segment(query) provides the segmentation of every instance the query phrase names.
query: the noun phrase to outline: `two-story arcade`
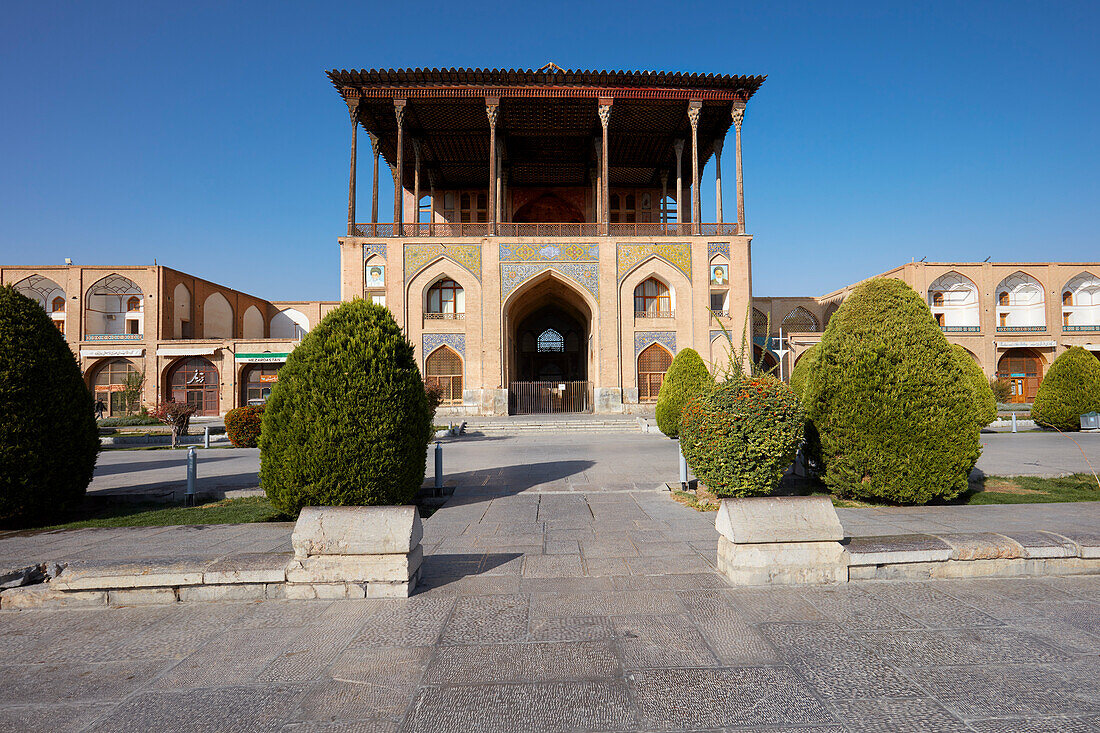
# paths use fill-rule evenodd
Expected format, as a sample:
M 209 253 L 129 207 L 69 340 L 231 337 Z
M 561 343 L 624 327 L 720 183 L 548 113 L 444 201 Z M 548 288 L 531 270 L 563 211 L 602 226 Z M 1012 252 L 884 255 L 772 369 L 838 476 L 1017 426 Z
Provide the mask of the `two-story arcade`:
M 456 413 L 491 414 L 556 411 L 630 412 L 655 399 L 662 377 L 676 351 L 689 345 L 710 361 L 725 361 L 730 341 L 722 336 L 723 325 L 739 344 L 751 299 L 750 242 L 745 226 L 741 166 L 741 127 L 747 103 L 765 77 L 643 72 L 565 71 L 552 64 L 535 71 L 448 69 L 333 71 L 327 73 L 350 110 L 351 163 L 347 234 L 341 238 L 341 299 L 364 297 L 388 306 L 413 343 L 424 375 L 444 386 L 446 404 Z M 370 217 L 357 217 L 356 177 L 359 126 L 369 137 L 373 161 Z M 721 155 L 727 135 L 732 133 L 736 215 L 723 217 Z M 380 222 L 378 207 L 379 158 L 388 165 L 396 192 L 391 222 Z M 707 163 L 716 166 L 716 211 L 705 217 L 700 204 L 700 175 Z

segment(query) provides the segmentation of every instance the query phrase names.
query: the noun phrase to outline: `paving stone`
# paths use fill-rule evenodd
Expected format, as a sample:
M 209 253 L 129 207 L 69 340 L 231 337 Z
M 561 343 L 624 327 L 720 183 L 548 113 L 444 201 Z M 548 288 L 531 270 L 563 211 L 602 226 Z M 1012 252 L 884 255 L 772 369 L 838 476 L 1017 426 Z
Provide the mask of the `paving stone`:
M 416 685 L 421 679 L 432 655 L 432 648 L 427 646 L 409 647 L 384 647 L 350 648 L 341 653 L 332 664 L 329 671 L 333 678 L 347 682 L 380 685 L 393 685 L 397 690 Z
M 312 721 L 288 723 L 279 729 L 280 733 L 396 733 L 399 728 L 399 722 L 390 719 L 378 717 L 371 718 L 339 721 Z M 370 711 L 361 711 L 359 715 L 367 715 Z
M 739 613 L 750 623 L 809 621 L 823 621 L 827 618 L 816 608 L 804 599 L 802 589 L 778 587 L 768 588 L 739 588 L 729 590 L 729 595 Z
M 532 641 L 591 641 L 609 639 L 614 638 L 614 630 L 609 618 L 603 617 L 573 617 L 571 618 L 534 618 L 530 620 L 528 638 Z
M 223 731 L 227 733 L 242 733 L 277 730 L 282 721 L 297 702 L 300 692 L 299 688 L 277 685 L 254 687 L 224 687 L 209 689 L 165 692 L 161 691 L 144 692 L 129 698 L 88 730 L 95 733 L 167 730 L 185 732 Z
M 979 733 L 1095 733 L 1100 730 L 1100 726 L 1085 719 L 1058 717 L 1054 718 L 1009 719 L 970 721 L 970 728 Z
M 534 730 L 551 732 L 589 730 L 612 731 L 633 731 L 638 727 L 630 696 L 622 682 L 585 682 L 437 687 L 422 688 L 414 701 L 403 729 L 407 733 L 456 733 L 468 731 L 492 731 L 526 733 Z
M 612 618 L 612 622 L 626 668 L 633 669 L 664 667 L 709 667 L 718 666 L 718 660 L 710 650 L 699 631 L 693 626 L 686 615 L 660 616 L 647 615 Z
M 608 679 L 621 676 L 622 669 L 612 644 L 608 641 L 593 642 L 500 644 L 454 647 L 441 647 L 432 661 L 424 678 L 424 684 L 454 684 L 563 681 L 594 679 Z
M 526 555 L 523 573 L 524 577 L 533 578 L 571 578 L 584 575 L 580 555 Z
M 966 580 L 932 581 L 925 584 L 929 587 L 936 589 L 982 611 L 989 616 L 1005 621 L 1026 618 L 1036 618 L 1041 616 L 1038 607 L 1014 601 L 993 593 L 989 587 L 981 585 L 991 581 L 985 579 L 979 580 Z
M 336 679 L 324 679 L 314 683 L 306 690 L 291 718 L 296 721 L 309 720 L 331 721 L 342 720 L 353 720 L 363 717 L 398 723 L 405 714 L 409 703 L 415 691 L 415 685 L 399 688 L 393 683 L 379 684 L 358 682 L 354 683 Z
M 622 558 L 609 557 L 601 558 L 585 556 L 584 561 L 584 567 L 588 576 L 624 576 L 629 574 L 629 570 L 625 562 Z
M 660 591 L 632 591 L 598 592 L 571 592 L 531 593 L 531 616 L 539 618 L 568 617 L 577 616 L 663 615 L 683 613 L 684 608 L 675 593 Z
M 922 624 L 910 618 L 893 606 L 875 597 L 861 588 L 853 586 L 833 588 L 805 588 L 801 595 L 826 616 L 851 629 L 884 629 L 921 628 Z
M 184 602 L 242 601 L 261 600 L 266 598 L 266 585 L 261 583 L 247 584 L 215 585 L 189 586 L 181 587 L 178 592 L 179 601 Z
M 758 630 L 749 625 L 734 609 L 727 594 L 720 591 L 699 590 L 679 594 L 689 611 L 689 615 L 710 647 L 723 664 L 765 664 L 780 661 L 776 651 Z
M 167 665 L 162 661 L 129 660 L 122 662 L 107 662 L 92 664 L 57 663 L 45 664 L 16 664 L 0 665 L 0 678 L 3 682 L 3 700 L 30 702 L 42 699 L 44 692 L 53 691 L 62 696 L 65 703 L 74 703 L 84 701 L 119 699 L 144 685 Z
M 177 689 L 224 686 L 248 683 L 256 680 L 258 675 L 287 645 L 287 639 L 266 629 L 255 629 L 226 632 L 212 639 L 191 655 L 154 681 L 151 686 L 157 689 Z
M 1001 534 L 992 532 L 975 532 L 973 533 L 937 533 L 937 536 L 952 547 L 951 559 L 958 560 L 976 560 L 1021 558 L 1025 556 L 1023 548 L 1017 543 Z
M 1100 574 L 1090 576 L 1077 576 L 1054 578 L 1049 579 L 1049 584 L 1053 587 L 1078 599 L 1100 603 Z
M 528 598 L 523 595 L 502 595 L 495 596 L 462 597 L 456 601 L 453 612 L 443 632 L 442 641 L 449 644 L 471 644 L 513 641 L 525 639 L 528 626 Z
M 367 619 L 363 627 L 353 639 L 350 645 L 358 647 L 411 646 L 436 643 L 455 602 L 455 598 L 420 595 L 406 599 L 389 601 L 383 608 Z
M 289 553 L 245 553 L 226 556 L 208 566 L 203 572 L 203 584 L 275 583 L 284 582 L 286 566 L 293 556 Z
M 977 582 L 977 587 L 982 590 L 1007 599 L 1021 603 L 1030 603 L 1043 604 L 1055 601 L 1070 600 L 1070 596 L 1057 588 L 1049 579 L 1038 579 L 1010 578 L 1012 579 L 984 579 Z
M 870 632 L 856 633 L 856 638 L 875 651 L 877 656 L 892 664 L 908 667 L 1002 663 L 1034 663 L 1062 661 L 1068 657 L 1029 634 L 1010 628 L 974 628 L 962 630 L 957 629 L 928 631 Z
M 855 566 L 885 564 L 946 561 L 951 556 L 952 548 L 941 539 L 928 534 L 906 534 L 900 535 L 852 537 L 846 546 L 850 556 L 850 564 Z
M 235 628 L 303 627 L 316 621 L 316 619 L 335 603 L 330 600 L 297 600 L 293 601 L 269 600 L 262 603 L 242 605 L 234 605 L 240 616 L 234 623 Z
M 580 541 L 580 551 L 587 558 L 621 558 L 638 556 L 638 550 L 628 537 L 604 537 L 598 536 L 594 539 Z
M 1079 714 L 1100 712 L 1100 695 L 1078 684 L 1061 669 L 1043 666 L 1015 666 L 1002 666 L 930 668 L 921 671 L 921 686 L 932 696 L 962 718 L 1022 717 L 1027 718 L 1057 715 L 1069 712 Z M 1095 668 L 1091 673 L 1095 680 Z
M 519 587 L 521 593 L 582 593 L 610 591 L 614 588 L 610 577 L 575 577 L 571 578 L 522 578 Z
M 902 611 L 907 616 L 933 628 L 951 628 L 977 626 L 1000 626 L 1002 622 L 924 583 L 868 583 L 863 589 Z
M 647 589 L 680 591 L 694 589 L 723 589 L 729 587 L 727 582 L 716 572 L 692 573 L 647 576 L 641 575 L 615 576 L 611 580 L 615 588 L 621 590 L 640 590 Z
M 746 667 L 731 669 L 677 669 L 647 670 L 633 673 L 628 677 L 645 724 L 656 730 L 734 726 L 797 725 L 819 724 L 836 722 L 831 714 L 790 670 L 782 667 Z
M 702 574 L 713 571 L 715 566 L 709 561 L 693 552 L 691 554 L 663 557 L 634 557 L 624 559 L 632 574 L 641 575 L 689 574 Z
M 64 590 L 94 590 L 147 587 L 165 587 L 202 584 L 204 569 L 212 563 L 212 558 L 196 557 L 192 558 L 153 558 L 134 560 L 97 561 L 83 560 L 69 563 L 59 575 L 50 582 L 57 588 Z M 127 557 L 122 552 L 115 557 Z
M 547 539 L 545 543 L 545 552 L 549 555 L 580 555 L 579 541 L 574 540 L 565 540 L 559 539 L 553 540 Z
M 323 675 L 328 666 L 344 648 L 348 647 L 353 635 L 353 631 L 343 626 L 325 624 L 304 629 L 287 644 L 284 644 L 284 648 L 256 678 L 260 682 L 303 682 L 313 680 Z
M 933 700 L 921 699 L 892 699 L 888 700 L 851 700 L 833 702 L 832 707 L 851 729 L 867 733 L 965 733 L 971 730 L 966 724 Z
M 107 592 L 107 603 L 111 606 L 143 605 L 152 604 L 171 604 L 179 601 L 174 588 L 132 588 L 128 589 L 111 590 Z
M 90 703 L 66 704 L 55 700 L 45 704 L 20 705 L 9 699 L 0 708 L 0 731 L 18 732 L 38 730 L 49 731 L 53 733 L 64 733 L 80 731 L 111 710 L 113 703 Z

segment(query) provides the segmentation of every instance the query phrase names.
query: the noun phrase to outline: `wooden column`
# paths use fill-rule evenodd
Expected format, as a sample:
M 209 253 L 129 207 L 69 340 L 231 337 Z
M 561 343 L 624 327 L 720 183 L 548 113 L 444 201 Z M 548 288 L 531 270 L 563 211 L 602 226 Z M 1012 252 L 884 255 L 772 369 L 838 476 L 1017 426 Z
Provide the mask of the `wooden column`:
M 691 127 L 692 177 L 692 231 L 695 235 L 700 233 L 701 206 L 700 199 L 700 171 L 699 166 L 700 158 L 698 146 L 698 122 L 702 103 L 694 100 L 689 102 L 688 111 L 688 116 Z
M 498 174 L 496 148 L 496 126 L 499 109 L 499 98 L 486 98 L 486 111 L 490 128 L 489 155 L 488 209 L 487 216 L 489 235 L 495 234 L 495 228 L 497 203 L 496 197 L 497 191 L 497 178 Z
M 352 127 L 352 135 L 350 159 L 348 214 L 348 225 L 347 232 L 348 236 L 353 236 L 355 232 L 356 204 L 357 158 L 358 100 L 347 100 Z
M 377 224 L 378 220 L 378 203 L 379 181 L 379 158 L 380 154 L 378 137 L 372 133 L 367 132 L 371 143 L 373 155 L 372 205 L 371 206 L 371 224 Z M 372 231 L 372 236 L 376 236 L 376 232 Z
M 745 102 L 734 102 L 732 116 L 735 128 L 735 156 L 738 233 L 744 235 L 746 231 L 745 224 L 744 199 L 743 185 L 742 166 L 741 131 L 745 107 Z
M 724 142 L 723 139 L 717 139 L 714 143 L 714 149 L 716 172 L 716 221 L 719 225 L 723 224 L 722 178 L 721 169 L 721 155 Z M 719 234 L 723 233 L 720 226 L 719 228 Z
M 503 145 L 501 140 L 498 140 L 495 154 L 497 158 L 496 165 L 497 172 L 495 189 L 496 201 L 496 210 L 497 214 L 494 223 L 499 224 L 503 219 L 502 212 L 504 208 L 502 193 L 503 189 L 503 171 L 502 167 L 503 163 L 502 149 Z
M 415 202 L 414 209 L 413 221 L 416 225 L 420 223 L 420 179 L 421 175 L 420 166 L 421 161 L 419 140 L 412 140 L 414 153 L 414 198 Z
M 685 141 L 681 139 L 674 142 L 674 149 L 676 157 L 676 195 L 675 199 L 677 204 L 676 223 L 680 225 L 683 221 L 683 198 L 682 194 L 683 190 L 682 177 L 682 155 Z
M 397 128 L 397 142 L 395 170 L 394 215 L 394 236 L 402 236 L 404 219 L 403 199 L 404 136 L 403 123 L 406 100 L 402 99 L 394 99 Z
M 667 223 L 667 217 L 666 204 L 668 189 L 668 172 L 664 170 L 660 173 L 662 188 L 662 196 L 660 206 L 658 207 L 660 223 Z
M 598 113 L 602 128 L 601 161 L 601 191 L 600 195 L 601 207 L 601 233 L 609 235 L 609 210 L 610 206 L 609 191 L 609 143 L 608 136 L 609 120 L 611 112 L 612 99 L 606 98 L 600 98 L 599 103 Z

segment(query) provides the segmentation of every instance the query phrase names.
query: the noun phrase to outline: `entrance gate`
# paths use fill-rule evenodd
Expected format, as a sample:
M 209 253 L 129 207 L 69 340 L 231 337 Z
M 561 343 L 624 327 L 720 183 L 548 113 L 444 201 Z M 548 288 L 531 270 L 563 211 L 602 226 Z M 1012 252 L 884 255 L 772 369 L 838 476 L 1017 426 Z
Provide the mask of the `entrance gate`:
M 591 383 L 587 381 L 571 381 L 567 382 L 547 381 L 526 381 L 509 383 L 509 414 L 541 414 L 589 412 L 591 403 Z

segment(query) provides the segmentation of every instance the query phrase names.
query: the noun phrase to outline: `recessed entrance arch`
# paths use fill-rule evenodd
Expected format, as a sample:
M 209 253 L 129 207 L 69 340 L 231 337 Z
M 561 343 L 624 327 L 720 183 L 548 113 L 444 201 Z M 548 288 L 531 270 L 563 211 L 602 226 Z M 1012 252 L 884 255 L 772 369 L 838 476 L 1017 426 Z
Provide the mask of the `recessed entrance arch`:
M 1043 376 L 1043 360 L 1035 351 L 1029 348 L 1010 348 L 1004 352 L 998 361 L 997 372 L 997 377 L 1010 385 L 1009 403 L 1031 403 L 1034 399 Z
M 582 290 L 554 271 L 548 270 L 524 284 L 510 295 L 504 306 L 504 381 L 509 390 L 509 413 L 514 414 L 557 412 L 584 412 L 590 410 L 595 350 L 593 346 L 595 304 Z

